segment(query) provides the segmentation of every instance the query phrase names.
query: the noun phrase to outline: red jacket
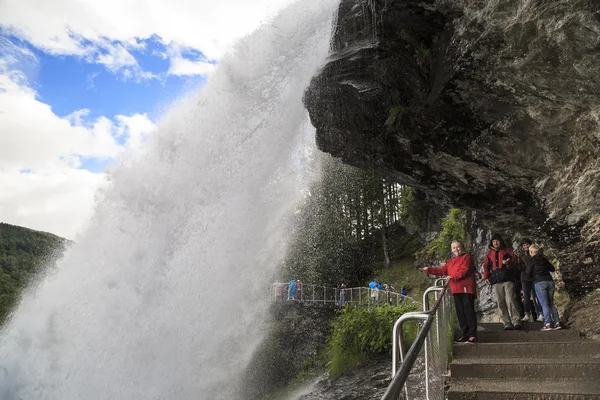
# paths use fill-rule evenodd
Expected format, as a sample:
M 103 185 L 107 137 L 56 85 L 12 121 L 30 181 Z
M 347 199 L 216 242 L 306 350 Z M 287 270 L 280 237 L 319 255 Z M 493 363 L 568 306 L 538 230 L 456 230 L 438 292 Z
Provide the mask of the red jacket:
M 437 268 L 428 267 L 425 271 L 429 274 L 436 275 L 443 275 L 449 277 L 449 285 L 453 294 L 467 293 L 468 294 L 476 294 L 476 289 L 475 276 L 473 268 L 473 262 L 470 253 L 465 253 L 457 257 L 450 259 L 443 267 Z
M 484 271 L 484 279 L 489 279 L 492 284 L 516 280 L 517 276 L 519 273 L 519 261 L 513 250 L 509 248 L 496 249 L 490 246 L 490 251 L 486 256 L 483 267 Z M 502 264 L 502 260 L 508 259 L 507 264 Z

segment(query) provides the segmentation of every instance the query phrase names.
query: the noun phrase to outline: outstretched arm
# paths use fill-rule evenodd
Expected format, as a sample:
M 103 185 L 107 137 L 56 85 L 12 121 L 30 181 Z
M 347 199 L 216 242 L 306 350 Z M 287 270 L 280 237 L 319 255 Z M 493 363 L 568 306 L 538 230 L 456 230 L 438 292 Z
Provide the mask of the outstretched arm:
M 447 268 L 447 264 L 442 267 L 438 268 L 427 267 L 423 268 L 420 269 L 420 270 L 432 275 L 447 276 L 448 274 Z

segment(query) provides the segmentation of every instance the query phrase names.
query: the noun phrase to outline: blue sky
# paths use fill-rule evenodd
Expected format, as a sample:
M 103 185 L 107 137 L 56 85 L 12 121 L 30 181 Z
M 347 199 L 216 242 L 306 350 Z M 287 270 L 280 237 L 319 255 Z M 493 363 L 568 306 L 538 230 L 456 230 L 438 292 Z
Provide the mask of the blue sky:
M 158 0 L 140 3 L 136 0 L 109 2 L 94 0 L 2 0 L 0 4 L 0 221 L 51 232 L 73 239 L 93 214 L 97 189 L 109 185 L 105 173 L 107 165 L 117 163 L 122 153 L 140 151 L 157 130 L 157 121 L 177 99 L 185 94 L 197 92 L 210 77 L 211 72 L 239 38 L 253 31 L 270 16 L 293 0 Z
M 9 35 L 3 35 L 6 39 L 19 46 L 29 49 L 38 59 L 37 65 L 23 65 L 25 73 L 31 86 L 36 89 L 39 100 L 52 106 L 54 113 L 64 117 L 79 109 L 90 109 L 90 119 L 102 115 L 109 116 L 121 114 L 145 113 L 154 121 L 164 109 L 165 105 L 170 104 L 188 90 L 201 87 L 205 80 L 206 76 L 189 76 L 166 75 L 169 68 L 169 60 L 160 55 L 167 53 L 166 46 L 153 38 L 142 41 L 144 49 L 130 51 L 144 71 L 155 74 L 157 78 L 138 81 L 132 78 L 127 79 L 107 70 L 104 66 L 88 62 L 76 56 L 55 56 L 47 54 Z M 183 53 L 193 59 L 206 59 L 200 51 L 189 50 Z

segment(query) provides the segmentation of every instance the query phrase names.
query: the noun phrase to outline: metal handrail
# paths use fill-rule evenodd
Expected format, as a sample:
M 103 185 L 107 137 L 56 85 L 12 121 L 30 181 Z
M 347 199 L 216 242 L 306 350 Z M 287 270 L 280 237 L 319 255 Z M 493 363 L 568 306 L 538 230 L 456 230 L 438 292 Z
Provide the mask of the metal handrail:
M 348 304 L 353 305 L 370 305 L 371 301 L 369 295 L 363 298 L 360 295 L 365 291 L 370 293 L 371 287 L 355 287 L 342 289 L 338 288 L 323 286 L 319 286 L 311 284 L 303 284 L 302 289 L 297 292 L 298 294 L 294 300 L 309 303 L 318 303 L 339 305 L 340 301 L 340 293 L 343 289 L 347 296 L 344 300 L 344 305 Z M 395 305 L 398 306 L 402 303 L 407 304 L 408 300 L 412 304 L 416 304 L 422 307 L 422 303 L 409 296 L 401 294 L 397 292 L 389 292 L 395 299 Z M 279 297 L 282 300 L 286 299 L 288 290 L 284 288 L 290 285 L 282 282 L 281 290 L 278 295 L 276 290 L 272 285 L 269 292 L 271 301 L 278 301 Z M 352 299 L 353 292 L 359 290 L 359 299 Z M 322 290 L 323 297 L 319 296 L 315 299 L 315 293 Z M 379 297 L 386 296 L 386 290 L 380 290 Z M 307 298 L 305 293 L 308 292 L 312 294 L 312 298 Z M 385 300 L 379 302 L 385 304 Z
M 448 283 L 446 278 L 440 278 L 435 281 L 435 286 L 428 288 L 423 295 L 423 312 L 414 312 L 403 314 L 396 322 L 394 326 L 393 333 L 392 364 L 392 380 L 382 398 L 382 400 L 394 400 L 398 399 L 421 350 L 426 342 L 426 339 L 431 329 L 434 319 L 436 319 L 437 328 L 438 342 L 444 338 L 439 338 L 439 319 L 434 317 L 444 301 L 445 296 L 448 291 Z M 416 338 L 407 353 L 405 353 L 406 345 L 402 329 L 404 323 L 412 320 L 421 321 L 422 327 L 418 333 Z M 426 378 L 425 376 L 427 397 L 429 399 L 429 384 L 428 369 L 426 364 Z M 429 297 L 430 293 L 435 293 L 436 300 L 432 308 L 429 307 Z M 399 371 L 397 371 L 398 354 L 402 363 Z M 427 365 L 427 353 L 425 359 Z M 427 352 L 427 346 L 425 346 L 425 351 Z M 406 397 L 408 400 L 408 393 Z

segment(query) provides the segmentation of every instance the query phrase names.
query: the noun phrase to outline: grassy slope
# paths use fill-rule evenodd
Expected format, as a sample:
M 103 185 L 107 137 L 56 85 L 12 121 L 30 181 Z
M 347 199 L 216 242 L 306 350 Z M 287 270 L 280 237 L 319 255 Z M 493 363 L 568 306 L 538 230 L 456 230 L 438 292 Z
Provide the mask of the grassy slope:
M 434 283 L 423 273 L 416 268 L 413 257 L 406 257 L 400 260 L 393 261 L 389 269 L 380 269 L 375 276 L 375 280 L 383 283 L 390 284 L 395 287 L 395 288 L 398 293 L 403 285 L 408 289 L 408 295 L 416 300 L 420 301 L 422 293 L 430 286 Z
M 16 304 L 21 293 L 28 283 L 63 252 L 69 241 L 52 234 L 3 223 L 0 223 L 0 326 L 5 321 Z

